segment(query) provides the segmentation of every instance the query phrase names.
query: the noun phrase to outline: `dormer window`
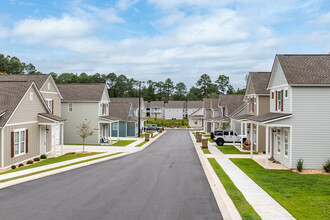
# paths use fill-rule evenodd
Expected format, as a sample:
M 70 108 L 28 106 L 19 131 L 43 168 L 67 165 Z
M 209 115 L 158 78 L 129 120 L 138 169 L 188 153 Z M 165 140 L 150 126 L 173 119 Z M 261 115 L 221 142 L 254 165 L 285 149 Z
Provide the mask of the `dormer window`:
M 48 81 L 48 90 L 50 90 L 50 83 Z
M 108 115 L 108 110 L 109 104 L 107 103 L 100 103 L 100 114 L 101 116 L 105 116 Z
M 254 112 L 254 109 L 255 99 L 256 98 L 252 97 L 250 99 L 250 112 Z
M 283 90 L 279 91 L 276 91 L 276 98 L 275 102 L 276 100 L 275 110 L 278 111 L 283 111 Z
M 33 101 L 33 92 L 31 92 L 30 95 L 30 101 Z

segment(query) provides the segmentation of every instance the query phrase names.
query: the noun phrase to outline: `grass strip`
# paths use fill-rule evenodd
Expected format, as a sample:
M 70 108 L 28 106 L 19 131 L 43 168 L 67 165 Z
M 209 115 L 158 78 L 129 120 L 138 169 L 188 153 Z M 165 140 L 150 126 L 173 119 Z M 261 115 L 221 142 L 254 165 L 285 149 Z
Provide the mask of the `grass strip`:
M 212 140 L 214 139 L 208 138 L 208 141 L 212 143 L 216 143 Z
M 1 180 L 0 179 L 0 183 L 6 182 L 9 181 L 26 177 L 42 173 L 52 171 L 58 169 L 64 168 L 66 167 L 75 165 L 83 163 L 88 162 L 95 160 L 104 158 L 116 155 L 124 152 L 119 152 L 112 154 L 103 156 L 90 159 L 77 162 L 61 166 L 53 168 L 52 168 L 45 170 L 39 171 L 24 175 L 7 179 Z
M 0 174 L 1 175 L 10 173 L 23 170 L 29 169 L 42 166 L 60 162 L 71 160 L 88 156 L 91 156 L 103 153 L 104 152 L 93 152 L 89 154 L 74 154 L 68 153 L 58 157 L 54 157 L 47 159 L 41 161 L 30 165 L 27 165 L 23 167 L 19 167 L 13 170 L 9 170 Z
M 121 140 L 117 142 L 109 146 L 126 146 L 136 141 L 137 140 Z
M 134 147 L 140 147 L 147 143 L 149 141 L 144 141 L 139 144 Z
M 208 135 L 204 134 L 203 136 L 207 138 L 211 137 L 211 135 Z
M 234 163 L 254 181 L 297 219 L 330 219 L 330 175 L 311 174 L 305 175 L 292 172 L 289 170 L 277 170 L 265 169 L 253 160 L 249 159 L 230 159 Z
M 208 158 L 209 161 L 214 170 L 228 194 L 243 219 L 261 219 L 261 218 L 253 208 L 247 201 L 241 192 L 237 188 L 226 173 L 224 171 L 218 163 L 214 158 Z
M 250 152 L 242 152 L 239 150 L 234 146 L 217 146 L 217 147 L 222 153 L 227 154 L 250 154 Z M 257 154 L 259 153 L 253 152 L 253 154 Z
M 201 148 L 204 154 L 211 154 L 211 153 L 208 148 L 202 148 L 202 145 Z

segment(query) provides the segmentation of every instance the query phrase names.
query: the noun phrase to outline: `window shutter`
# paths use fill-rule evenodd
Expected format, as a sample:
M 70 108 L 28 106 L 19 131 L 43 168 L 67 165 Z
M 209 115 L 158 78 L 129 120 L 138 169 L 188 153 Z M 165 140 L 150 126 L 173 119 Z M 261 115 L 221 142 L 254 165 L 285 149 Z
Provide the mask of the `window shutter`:
M 281 111 L 283 111 L 283 90 L 281 90 Z
M 52 112 L 50 113 L 54 114 L 54 100 L 52 100 Z
M 275 111 L 277 111 L 277 106 L 278 102 L 277 104 L 278 96 L 278 95 L 277 91 L 275 91 L 276 95 L 275 93 L 276 97 L 275 102 Z
M 13 159 L 14 155 L 14 132 L 11 132 L 11 156 Z
M 25 139 L 26 143 L 26 153 L 28 153 L 28 128 L 26 131 L 26 141 Z

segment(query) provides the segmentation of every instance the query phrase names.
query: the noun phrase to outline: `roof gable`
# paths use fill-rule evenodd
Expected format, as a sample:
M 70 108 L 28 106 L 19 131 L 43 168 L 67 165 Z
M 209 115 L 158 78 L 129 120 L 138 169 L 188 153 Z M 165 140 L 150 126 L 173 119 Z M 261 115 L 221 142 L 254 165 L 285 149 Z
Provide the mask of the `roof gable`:
M 105 83 L 100 83 L 98 84 L 59 84 L 57 85 L 63 97 L 63 102 L 73 101 L 90 102 L 97 102 L 101 101 L 106 85 Z
M 267 87 L 270 88 L 280 86 L 287 85 L 288 83 L 278 59 L 277 60 L 277 56 L 274 61 L 274 62 L 269 80 Z

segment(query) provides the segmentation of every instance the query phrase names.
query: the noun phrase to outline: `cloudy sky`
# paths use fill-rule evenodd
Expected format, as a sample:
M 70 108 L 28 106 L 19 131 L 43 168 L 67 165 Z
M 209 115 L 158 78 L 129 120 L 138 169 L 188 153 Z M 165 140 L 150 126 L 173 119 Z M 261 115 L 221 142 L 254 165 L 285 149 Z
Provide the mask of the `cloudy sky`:
M 67 72 L 92 74 L 98 72 L 102 74 L 113 72 L 142 80 L 150 79 L 157 81 L 170 77 L 176 82 L 185 82 L 189 87 L 195 84 L 201 74 L 208 73 L 214 81 L 219 74 L 227 74 L 235 88 L 245 86 L 244 76 L 250 71 L 270 71 L 275 54 L 292 53 L 330 53 L 330 0 L 324 0 L 176 0 L 34 0 L 0 0 L 0 53 L 18 57 L 26 63 L 32 63 L 41 71 L 45 73 L 54 72 L 58 73 Z

